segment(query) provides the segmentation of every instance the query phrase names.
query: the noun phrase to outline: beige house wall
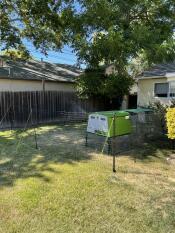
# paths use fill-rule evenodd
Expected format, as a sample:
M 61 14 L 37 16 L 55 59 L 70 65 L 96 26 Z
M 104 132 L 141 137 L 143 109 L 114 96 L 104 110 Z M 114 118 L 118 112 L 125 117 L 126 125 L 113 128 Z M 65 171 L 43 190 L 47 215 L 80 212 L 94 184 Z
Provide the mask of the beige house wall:
M 43 89 L 42 81 L 38 81 L 22 80 L 16 80 L 0 79 L 0 92 L 10 91 L 14 92 L 31 91 L 42 91 Z M 60 91 L 71 92 L 75 92 L 75 89 L 74 84 L 69 83 L 49 82 L 46 81 L 45 84 L 45 90 L 48 91 Z
M 169 105 L 172 99 L 173 98 L 163 97 L 155 97 L 154 94 L 154 89 L 155 83 L 169 82 L 174 81 L 175 81 L 175 77 L 171 77 L 167 78 L 168 77 L 161 77 L 163 78 L 159 78 L 139 79 L 138 82 L 138 106 L 145 107 L 149 106 L 151 104 L 149 103 L 154 103 L 158 101 L 159 101 L 163 104 Z
M 167 80 L 168 82 L 175 81 L 175 76 L 173 77 L 169 76 L 171 77 L 167 77 Z

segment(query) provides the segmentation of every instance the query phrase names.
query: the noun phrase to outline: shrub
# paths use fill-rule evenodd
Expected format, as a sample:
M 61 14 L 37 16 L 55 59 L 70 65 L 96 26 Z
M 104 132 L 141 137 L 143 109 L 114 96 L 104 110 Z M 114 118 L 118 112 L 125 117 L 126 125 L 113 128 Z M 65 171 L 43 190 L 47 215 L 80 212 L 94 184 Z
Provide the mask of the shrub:
M 149 105 L 149 108 L 153 109 L 156 114 L 158 117 L 161 123 L 162 131 L 164 133 L 168 132 L 167 131 L 167 109 L 171 109 L 175 108 L 175 99 L 172 99 L 169 106 L 161 103 L 160 101 L 157 101 Z
M 167 106 L 160 103 L 160 101 L 157 101 L 157 102 L 150 104 L 150 106 L 149 107 L 154 110 L 155 113 L 159 119 L 161 124 L 162 132 L 162 133 L 166 133 L 166 112 Z
M 166 119 L 168 132 L 168 138 L 171 139 L 175 139 L 175 108 L 168 108 L 166 115 Z
M 129 94 L 130 88 L 134 85 L 134 81 L 132 77 L 126 73 L 120 74 L 116 73 L 106 74 L 102 67 L 97 69 L 86 69 L 84 73 L 80 75 L 78 79 L 77 78 L 77 83 L 76 87 L 78 94 L 81 98 L 87 98 L 93 96 L 100 97 L 98 98 L 105 97 L 111 99 L 122 97 Z

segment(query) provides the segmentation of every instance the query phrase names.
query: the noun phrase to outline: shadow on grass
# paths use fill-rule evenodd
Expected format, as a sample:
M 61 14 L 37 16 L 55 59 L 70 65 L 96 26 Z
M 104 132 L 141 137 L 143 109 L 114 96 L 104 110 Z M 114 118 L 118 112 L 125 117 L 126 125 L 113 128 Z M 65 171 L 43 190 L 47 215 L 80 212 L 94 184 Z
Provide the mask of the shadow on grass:
M 30 129 L 25 131 L 17 130 L 11 131 L 4 131 L 0 133 L 0 187 L 7 186 L 12 186 L 17 179 L 24 179 L 30 177 L 36 177 L 48 182 L 50 181 L 44 172 L 57 173 L 59 174 L 61 171 L 50 166 L 50 164 L 70 164 L 75 166 L 79 161 L 85 161 L 91 159 L 90 155 L 86 153 L 85 148 L 82 142 L 84 130 L 82 125 L 74 125 L 66 126 L 55 126 L 41 127 L 37 129 L 37 133 L 38 149 L 35 148 L 35 143 L 34 130 Z
M 74 167 L 79 162 L 85 162 L 91 159 L 91 155 L 84 145 L 85 128 L 85 124 L 76 124 L 74 125 L 42 126 L 37 128 L 37 135 L 38 149 L 35 148 L 35 144 L 34 129 L 29 129 L 25 131 L 17 130 L 11 131 L 4 131 L 0 133 L 0 187 L 7 186 L 12 186 L 17 179 L 24 179 L 30 177 L 36 177 L 45 181 L 46 182 L 52 182 L 46 174 L 46 172 L 58 174 L 62 172 L 59 167 L 49 166 L 52 164 L 69 164 Z M 123 155 L 127 155 L 136 161 L 150 162 L 154 159 L 164 160 L 170 151 L 169 148 L 169 144 L 165 141 L 155 142 L 151 141 L 126 153 L 124 148 Z M 100 150 L 98 154 L 102 154 Z
M 126 138 L 126 142 L 124 139 L 120 141 L 121 137 L 116 138 L 114 142 L 114 146 L 115 147 L 111 146 L 111 154 L 113 153 L 117 156 L 115 157 L 128 156 L 135 160 L 143 161 L 144 163 L 149 162 L 155 160 L 153 159 L 165 160 L 166 156 L 167 158 L 171 152 L 171 148 L 170 144 L 167 139 L 168 138 L 163 138 L 155 140 L 156 139 L 152 140 L 145 139 L 145 142 L 140 142 L 140 144 L 139 145 L 137 141 L 134 145 L 134 143 L 129 141 L 130 139 Z M 94 149 L 95 150 L 96 149 L 100 154 L 104 151 L 107 155 L 108 151 L 108 146 L 106 138 L 101 136 L 97 136 L 93 134 L 91 134 L 88 138 L 88 146 Z M 112 146 L 112 141 L 111 144 Z
M 138 161 L 148 162 L 152 161 L 156 159 L 160 160 L 165 161 L 165 158 L 168 157 L 171 151 L 170 145 L 168 141 L 169 140 L 163 139 L 159 140 L 157 140 L 147 141 L 147 142 L 142 144 L 139 146 L 137 146 L 128 153 L 129 156 L 135 160 L 135 162 Z

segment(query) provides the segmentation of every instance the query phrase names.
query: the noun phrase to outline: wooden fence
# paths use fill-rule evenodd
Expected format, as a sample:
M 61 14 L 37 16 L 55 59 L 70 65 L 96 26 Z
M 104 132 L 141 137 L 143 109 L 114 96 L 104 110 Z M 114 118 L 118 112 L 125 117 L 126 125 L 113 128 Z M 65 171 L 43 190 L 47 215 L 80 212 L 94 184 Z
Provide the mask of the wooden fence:
M 77 121 L 86 119 L 88 111 L 89 112 L 100 110 L 104 109 L 103 103 L 100 104 L 98 100 L 92 99 L 86 100 L 82 100 L 77 97 L 75 93 L 65 92 L 47 91 L 43 92 L 36 91 L 38 92 L 0 92 L 0 128 L 6 128 L 25 127 L 25 124 L 29 126 L 44 123 L 54 122 Z

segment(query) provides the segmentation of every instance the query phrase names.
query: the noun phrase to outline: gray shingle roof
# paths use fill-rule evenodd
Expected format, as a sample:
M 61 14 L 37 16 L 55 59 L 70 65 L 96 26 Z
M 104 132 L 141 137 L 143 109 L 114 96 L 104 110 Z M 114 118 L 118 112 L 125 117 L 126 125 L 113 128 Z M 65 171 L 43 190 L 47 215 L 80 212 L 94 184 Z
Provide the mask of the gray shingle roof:
M 144 77 L 150 78 L 149 77 L 151 78 L 152 77 L 159 77 L 166 76 L 167 73 L 175 73 L 175 64 L 174 62 L 172 63 L 159 64 L 154 66 L 150 69 L 146 71 L 143 72 L 141 76 L 141 77 L 145 78 Z
M 62 64 L 43 62 L 41 62 L 34 60 L 25 61 L 20 59 L 18 59 L 14 61 L 12 60 L 7 60 L 6 63 L 5 67 L 0 67 L 0 78 L 5 78 L 10 79 L 8 78 L 23 80 L 40 80 L 44 79 L 48 81 L 70 82 L 75 82 L 76 77 L 80 75 L 82 71 L 74 66 Z

